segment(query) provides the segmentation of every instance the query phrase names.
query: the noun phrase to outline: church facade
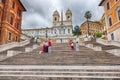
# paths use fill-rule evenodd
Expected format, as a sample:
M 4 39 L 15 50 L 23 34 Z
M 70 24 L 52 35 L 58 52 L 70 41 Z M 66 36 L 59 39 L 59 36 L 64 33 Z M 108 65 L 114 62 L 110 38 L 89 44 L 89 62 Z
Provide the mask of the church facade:
M 26 29 L 22 30 L 22 33 L 27 34 L 29 36 L 33 37 L 37 37 L 41 39 L 42 40 L 51 39 L 53 42 L 58 43 L 65 43 L 70 41 L 68 40 L 73 40 L 73 36 L 72 31 L 73 31 L 72 18 L 72 13 L 70 9 L 67 10 L 65 16 L 66 14 L 66 18 L 65 21 L 63 17 L 63 13 L 62 11 L 60 16 L 60 13 L 56 10 L 55 12 L 54 10 L 53 17 L 53 26 L 49 28 L 34 29 Z

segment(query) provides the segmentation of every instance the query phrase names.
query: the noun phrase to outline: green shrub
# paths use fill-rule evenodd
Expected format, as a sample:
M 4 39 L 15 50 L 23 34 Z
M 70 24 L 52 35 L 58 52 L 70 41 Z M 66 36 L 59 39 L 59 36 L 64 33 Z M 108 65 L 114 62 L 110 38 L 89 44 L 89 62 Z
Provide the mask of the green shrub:
M 96 38 L 98 38 L 102 37 L 102 33 L 98 32 L 96 34 Z

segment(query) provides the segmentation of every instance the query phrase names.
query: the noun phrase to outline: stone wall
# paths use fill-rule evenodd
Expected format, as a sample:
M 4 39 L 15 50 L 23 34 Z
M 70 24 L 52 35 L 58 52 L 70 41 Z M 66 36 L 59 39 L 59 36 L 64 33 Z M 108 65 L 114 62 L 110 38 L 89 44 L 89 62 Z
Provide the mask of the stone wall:
M 21 42 L 14 42 L 2 45 L 0 45 L 0 52 L 10 49 L 14 47 L 23 46 L 29 44 L 31 42 L 28 40 Z
M 106 45 L 112 45 L 120 47 L 120 42 L 118 41 L 109 41 L 101 39 L 100 39 L 95 40 L 99 43 Z

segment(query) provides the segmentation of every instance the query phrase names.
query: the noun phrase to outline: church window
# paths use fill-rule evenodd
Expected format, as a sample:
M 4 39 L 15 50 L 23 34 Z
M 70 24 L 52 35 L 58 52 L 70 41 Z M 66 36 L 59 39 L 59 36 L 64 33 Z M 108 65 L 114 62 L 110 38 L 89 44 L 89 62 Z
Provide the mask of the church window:
M 59 34 L 61 34 L 61 30 L 59 30 Z
M 57 18 L 55 16 L 55 21 L 57 21 Z
M 54 34 L 56 34 L 56 30 L 54 30 Z
M 65 30 L 64 28 L 63 34 L 65 34 Z
M 70 20 L 70 16 L 67 16 L 68 20 Z
M 70 29 L 68 29 L 68 33 L 70 33 Z
M 71 16 L 68 16 L 68 20 L 70 17 Z

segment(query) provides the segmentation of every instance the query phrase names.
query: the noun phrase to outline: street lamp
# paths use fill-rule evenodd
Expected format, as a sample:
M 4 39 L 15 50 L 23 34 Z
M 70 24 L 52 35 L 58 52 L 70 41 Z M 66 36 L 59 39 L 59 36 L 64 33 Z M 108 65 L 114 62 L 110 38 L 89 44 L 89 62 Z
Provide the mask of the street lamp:
M 47 26 L 46 29 L 46 41 L 48 37 L 48 36 L 47 32 L 48 28 Z

